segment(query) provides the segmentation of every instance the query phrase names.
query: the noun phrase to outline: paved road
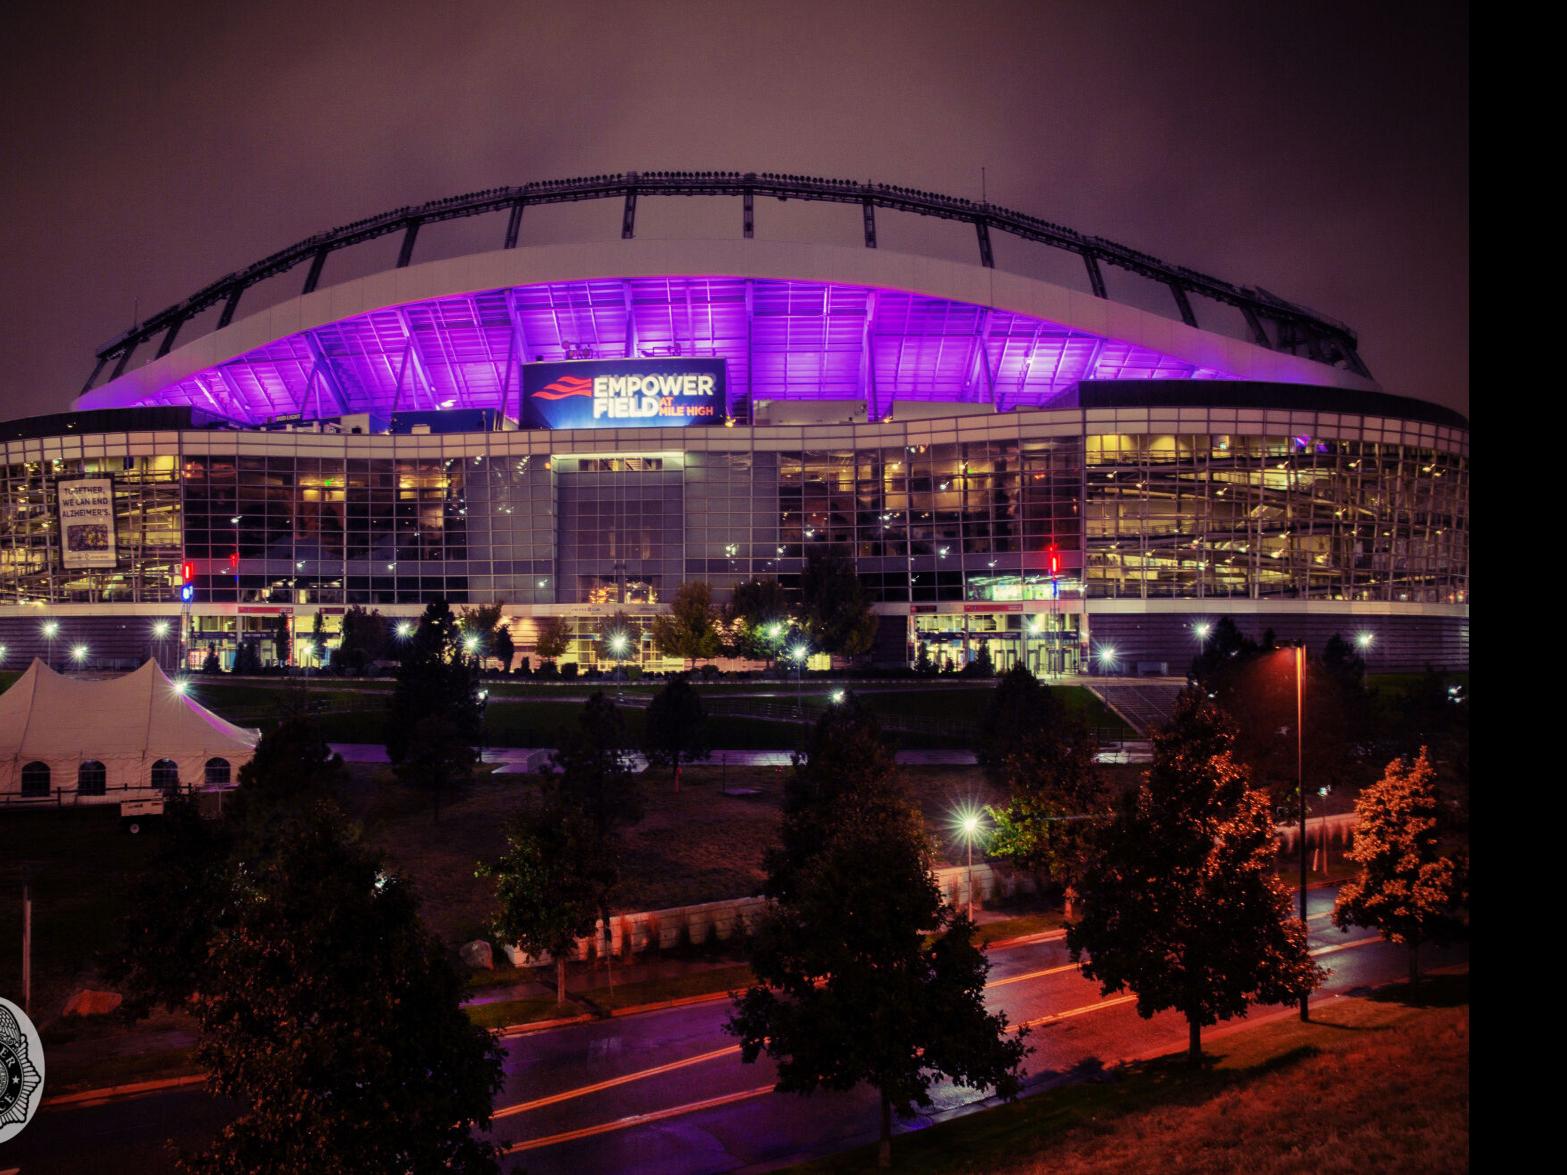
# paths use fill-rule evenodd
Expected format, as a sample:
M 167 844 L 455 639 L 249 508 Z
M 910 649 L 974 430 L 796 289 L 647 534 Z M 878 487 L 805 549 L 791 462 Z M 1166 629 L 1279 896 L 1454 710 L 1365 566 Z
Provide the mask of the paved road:
M 496 774 L 528 773 L 544 766 L 553 752 L 551 748 L 488 747 L 482 750 L 482 761 L 497 764 Z M 726 749 L 714 751 L 704 762 L 712 765 L 786 767 L 792 763 L 795 751 Z M 977 762 L 973 751 L 959 749 L 897 750 L 896 763 L 912 766 L 974 766 Z M 1151 742 L 1129 741 L 1115 749 L 1098 752 L 1097 760 L 1104 763 L 1151 763 Z M 332 743 L 330 747 L 350 763 L 384 763 L 389 762 L 385 747 L 379 744 Z M 646 770 L 646 760 L 639 752 L 629 756 L 634 772 Z
M 721 1001 L 520 1036 L 507 1041 L 506 1084 L 498 1099 L 494 1138 L 512 1151 L 506 1171 L 585 1173 L 634 1169 L 652 1174 L 764 1170 L 791 1160 L 874 1141 L 877 1117 L 875 1095 L 866 1089 L 803 1098 L 769 1092 L 774 1072 L 766 1062 L 745 1066 L 722 1028 L 728 1007 Z M 1185 1047 L 1185 1022 L 1168 1013 L 1143 1022 L 1126 996 L 1105 998 L 1071 966 L 1059 940 L 994 951 L 988 1002 L 1016 1022 L 1034 1022 L 1027 1089 L 1089 1076 L 1125 1057 Z M 170 1162 L 161 1140 L 172 1136 L 196 1146 L 223 1122 L 228 1108 L 199 1092 L 178 1092 L 99 1106 L 44 1110 L 23 1135 L 0 1149 L 0 1169 L 17 1166 L 24 1173 L 107 1169 L 130 1173 L 166 1170 Z M 1343 935 L 1326 924 L 1331 893 L 1318 890 L 1311 897 L 1312 946 L 1332 973 L 1319 1001 L 1405 975 L 1405 953 L 1358 931 Z M 931 1113 L 898 1126 L 906 1132 L 986 1103 L 982 1092 L 941 1084 Z M 1462 961 L 1466 949 L 1427 952 L 1426 966 Z

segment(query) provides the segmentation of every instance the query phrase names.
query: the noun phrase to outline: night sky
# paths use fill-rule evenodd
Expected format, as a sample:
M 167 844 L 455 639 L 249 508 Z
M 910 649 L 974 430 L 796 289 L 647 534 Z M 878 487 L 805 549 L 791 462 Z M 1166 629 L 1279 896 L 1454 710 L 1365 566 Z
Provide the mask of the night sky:
M 755 170 L 867 179 L 978 199 L 985 168 L 989 200 L 1301 303 L 1359 331 L 1362 355 L 1385 390 L 1468 410 L 1468 26 L 1464 5 L 892 2 L 381 3 L 48 3 L 6 5 L 7 63 L 0 75 L 0 259 L 0 419 L 65 409 L 92 368 L 94 349 L 142 317 L 303 236 L 403 204 L 533 180 L 632 170 Z M 739 201 L 641 201 L 637 235 L 740 236 Z M 855 207 L 757 203 L 757 237 L 859 242 Z M 618 201 L 527 211 L 522 243 L 619 237 Z M 977 261 L 971 228 L 878 215 L 881 248 L 930 249 Z M 504 218 L 421 235 L 415 261 L 499 245 Z M 329 261 L 322 284 L 392 265 L 399 238 L 391 236 L 356 263 Z M 997 265 L 1052 278 L 1025 246 L 997 237 Z M 304 267 L 244 300 L 240 314 L 298 292 Z M 1130 290 L 1108 269 L 1111 296 L 1170 313 L 1167 306 Z

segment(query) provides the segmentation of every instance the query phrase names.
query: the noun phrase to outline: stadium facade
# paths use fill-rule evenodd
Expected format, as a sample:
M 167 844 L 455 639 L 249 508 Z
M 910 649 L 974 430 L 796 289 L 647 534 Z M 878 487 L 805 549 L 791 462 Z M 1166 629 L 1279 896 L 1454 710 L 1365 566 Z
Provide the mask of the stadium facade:
M 429 599 L 505 603 L 520 655 L 531 655 L 537 617 L 566 616 L 578 635 L 564 661 L 599 663 L 598 623 L 615 610 L 650 619 L 686 580 L 706 580 L 721 600 L 739 580 L 771 575 L 793 590 L 813 549 L 850 555 L 879 619 L 874 662 L 960 664 L 986 645 L 1000 668 L 1019 661 L 1042 673 L 1181 671 L 1219 617 L 1319 646 L 1333 633 L 1358 638 L 1372 668 L 1468 667 L 1468 423 L 1447 408 L 1381 391 L 1361 361 L 1348 328 L 1264 292 L 1227 283 L 1008 210 L 899 188 L 791 176 L 656 172 L 534 184 L 405 208 L 320 235 L 226 277 L 106 345 L 72 410 L 0 425 L 0 643 L 11 666 L 39 654 L 55 665 L 230 660 L 242 639 L 268 660 L 302 664 L 353 604 L 411 618 Z M 825 200 L 858 206 L 867 247 L 763 241 L 752 234 L 759 199 Z M 634 232 L 639 197 L 735 196 L 743 209 L 734 240 L 645 240 Z M 528 205 L 620 198 L 620 241 L 527 247 L 520 229 Z M 973 224 L 977 249 L 971 263 L 878 248 L 876 216 L 887 210 Z M 493 215 L 500 249 L 420 263 L 419 229 L 442 221 Z M 991 240 L 1004 234 L 1069 259 L 1086 290 L 995 268 Z M 396 267 L 334 284 L 322 281 L 339 252 L 392 233 L 401 237 Z M 246 315 L 243 294 L 300 268 L 304 291 Z M 1123 276 L 1168 295 L 1168 315 L 1110 298 Z M 662 666 L 649 643 L 634 657 Z

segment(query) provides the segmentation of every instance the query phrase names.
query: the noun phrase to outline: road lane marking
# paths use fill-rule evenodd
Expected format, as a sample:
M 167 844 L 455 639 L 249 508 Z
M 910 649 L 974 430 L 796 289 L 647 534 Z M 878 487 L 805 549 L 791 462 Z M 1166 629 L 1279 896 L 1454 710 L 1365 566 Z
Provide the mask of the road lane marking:
M 1054 967 L 1037 970 L 992 981 L 986 984 L 987 990 L 1011 984 L 1070 971 L 1078 970 L 1078 964 L 1067 964 Z
M 1098 1002 L 1076 1008 L 1049 1014 L 1009 1026 L 1009 1031 L 1019 1031 L 1024 1028 L 1030 1028 L 1122 1005 L 1136 1000 L 1137 996 L 1133 994 Z
M 751 1099 L 773 1092 L 774 1086 L 770 1084 L 669 1108 L 633 1115 L 612 1121 L 543 1137 L 525 1140 L 502 1147 L 502 1154 L 507 1156 L 529 1150 L 556 1145 L 580 1139 L 648 1124 L 666 1119 Z
M 1384 942 L 1380 936 L 1373 936 L 1342 943 L 1318 948 L 1309 952 L 1310 956 L 1317 957 Z
M 608 1079 L 597 1083 L 571 1089 L 529 1101 L 507 1106 L 495 1111 L 492 1116 L 497 1119 L 516 1115 L 633 1082 L 657 1076 L 740 1052 L 741 1046 L 733 1045 L 650 1068 Z

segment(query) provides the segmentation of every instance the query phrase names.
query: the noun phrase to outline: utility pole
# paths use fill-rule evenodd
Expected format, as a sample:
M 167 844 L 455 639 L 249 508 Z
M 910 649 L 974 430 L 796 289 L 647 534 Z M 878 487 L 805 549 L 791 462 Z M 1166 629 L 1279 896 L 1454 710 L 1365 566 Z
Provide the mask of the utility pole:
M 32 921 L 30 887 L 27 873 L 24 872 L 22 899 L 22 946 L 21 979 L 22 1008 L 30 1017 L 31 1013 L 31 953 Z

